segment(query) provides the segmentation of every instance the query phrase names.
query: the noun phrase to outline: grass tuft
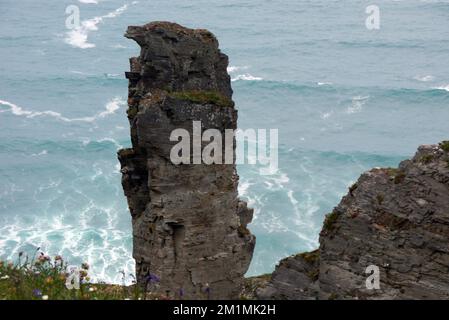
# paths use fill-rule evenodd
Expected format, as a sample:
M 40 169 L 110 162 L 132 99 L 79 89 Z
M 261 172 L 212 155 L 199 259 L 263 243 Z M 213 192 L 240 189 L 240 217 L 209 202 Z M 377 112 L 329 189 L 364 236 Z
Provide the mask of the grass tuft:
M 304 259 L 307 263 L 312 264 L 318 261 L 320 256 L 319 250 L 318 249 L 310 252 L 308 252 L 300 253 L 299 256 Z
M 420 162 L 423 164 L 429 164 L 434 158 L 434 156 L 430 154 L 425 154 L 427 155 L 423 155 L 420 159 Z
M 449 140 L 446 140 L 441 142 L 440 141 L 439 146 L 443 151 L 448 152 L 449 152 Z
M 335 227 L 335 222 L 337 221 L 339 214 L 335 211 L 332 212 L 326 215 L 323 226 L 323 230 L 328 231 L 330 231 L 334 229 Z
M 168 95 L 173 98 L 190 101 L 190 102 L 204 104 L 214 104 L 221 107 L 232 107 L 233 105 L 232 100 L 215 91 L 197 91 L 179 91 L 169 92 Z
M 92 283 L 89 274 L 89 266 L 86 262 L 77 267 L 79 273 L 79 289 L 75 288 L 69 289 L 66 284 L 71 277 L 70 269 L 67 264 L 61 256 L 55 256 L 53 259 L 38 250 L 37 249 L 32 259 L 20 252 L 19 257 L 16 263 L 0 261 L 0 300 L 143 300 L 164 299 L 164 297 L 155 295 L 150 292 L 144 292 L 139 285 L 134 284 L 130 286 L 99 283 Z M 122 272 L 124 279 L 126 273 Z

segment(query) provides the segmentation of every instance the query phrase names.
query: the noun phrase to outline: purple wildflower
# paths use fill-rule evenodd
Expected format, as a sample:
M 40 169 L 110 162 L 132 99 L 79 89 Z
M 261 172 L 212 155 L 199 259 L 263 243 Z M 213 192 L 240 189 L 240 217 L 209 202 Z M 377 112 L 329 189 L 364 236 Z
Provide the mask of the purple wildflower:
M 151 273 L 146 277 L 146 281 L 151 283 L 155 283 L 160 282 L 160 278 L 156 275 Z
M 205 293 L 207 294 L 207 298 L 210 299 L 210 296 L 211 290 L 208 283 L 206 283 Z
M 34 289 L 33 291 L 33 295 L 40 298 L 42 295 L 42 294 L 41 290 L 38 289 Z

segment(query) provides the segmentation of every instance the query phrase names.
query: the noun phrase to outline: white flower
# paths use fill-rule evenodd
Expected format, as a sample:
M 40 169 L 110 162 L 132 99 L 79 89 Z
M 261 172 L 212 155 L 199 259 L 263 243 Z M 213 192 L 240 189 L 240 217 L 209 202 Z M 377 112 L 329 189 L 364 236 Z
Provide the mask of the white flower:
M 48 300 L 49 299 L 48 295 L 43 295 L 42 298 L 42 300 Z
M 6 275 L 2 277 L 1 276 L 0 280 L 6 280 L 10 278 L 8 275 Z
M 97 290 L 95 289 L 97 288 L 91 287 L 89 288 L 89 292 L 93 292 Z

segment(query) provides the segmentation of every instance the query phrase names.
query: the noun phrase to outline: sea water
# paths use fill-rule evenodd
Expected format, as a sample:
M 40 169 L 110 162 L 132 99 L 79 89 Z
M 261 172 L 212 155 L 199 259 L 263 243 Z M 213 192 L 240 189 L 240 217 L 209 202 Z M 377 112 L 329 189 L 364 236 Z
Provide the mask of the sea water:
M 278 260 L 292 254 L 317 248 L 319 233 L 323 220 L 362 172 L 377 166 L 396 166 L 401 160 L 411 157 L 419 144 L 434 143 L 449 137 L 449 1 L 385 1 L 280 0 L 266 1 L 157 0 L 151 1 L 103 0 L 0 0 L 0 259 L 14 259 L 20 251 L 32 251 L 39 247 L 48 254 L 61 254 L 72 264 L 86 261 L 91 264 L 93 280 L 121 283 L 121 271 L 133 273 L 131 220 L 120 182 L 121 176 L 115 151 L 130 146 L 129 125 L 126 116 L 127 82 L 123 72 L 129 69 L 128 58 L 140 54 L 138 45 L 122 36 L 128 25 L 140 25 L 157 20 L 173 21 L 192 28 L 207 28 L 218 37 L 221 49 L 231 58 L 229 68 L 241 129 L 279 129 L 279 170 L 273 175 L 261 176 L 258 166 L 239 165 L 240 184 L 239 193 L 256 212 L 250 228 L 258 239 L 248 276 L 271 272 Z M 369 30 L 366 26 L 366 6 L 378 5 L 380 16 L 379 29 Z M 78 6 L 80 14 L 80 27 L 68 30 L 66 8 L 71 5 Z

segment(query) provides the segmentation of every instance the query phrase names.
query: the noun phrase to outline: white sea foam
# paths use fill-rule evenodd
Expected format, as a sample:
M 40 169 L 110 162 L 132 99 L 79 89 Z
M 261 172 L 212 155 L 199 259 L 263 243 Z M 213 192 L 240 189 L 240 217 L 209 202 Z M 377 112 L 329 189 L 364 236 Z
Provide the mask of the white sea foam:
M 28 118 L 33 118 L 37 117 L 46 116 L 52 117 L 65 122 L 93 122 L 98 119 L 103 118 L 115 113 L 121 106 L 126 104 L 126 101 L 119 97 L 115 97 L 105 105 L 105 110 L 100 112 L 93 116 L 88 117 L 74 118 L 68 118 L 62 115 L 61 113 L 50 110 L 42 111 L 36 111 L 26 110 L 19 106 L 10 102 L 4 100 L 0 100 L 0 105 L 9 107 L 9 111 L 13 114 L 17 116 L 24 116 Z M 2 110 L 3 113 L 6 110 Z
M 117 73 L 106 73 L 103 75 L 107 78 L 121 78 L 122 76 L 121 74 Z
M 76 175 L 75 179 L 66 180 L 63 178 L 43 180 L 34 190 L 35 215 L 25 217 L 21 215 L 0 215 L 0 259 L 12 261 L 16 260 L 19 252 L 24 251 L 31 257 L 38 246 L 42 251 L 51 256 L 61 254 L 69 264 L 78 264 L 82 262 L 88 262 L 92 269 L 92 278 L 93 282 L 104 281 L 118 284 L 122 283 L 122 275 L 118 272 L 121 268 L 127 275 L 134 272 L 134 262 L 131 255 L 132 243 L 132 236 L 130 232 L 131 224 L 124 226 L 122 217 L 126 214 L 126 205 L 120 195 L 120 188 L 116 187 L 111 201 L 104 196 L 110 191 L 104 191 L 103 184 L 106 178 L 106 185 L 114 184 L 117 180 L 117 170 L 115 161 L 105 162 L 101 160 L 95 162 L 80 174 L 77 170 L 82 167 L 72 167 L 72 174 Z M 14 184 L 9 184 L 8 189 L 19 198 L 23 196 L 16 193 L 28 191 L 17 189 Z M 14 205 L 12 199 L 8 204 L 7 210 L 12 212 Z M 130 284 L 132 280 L 128 275 L 124 283 Z
M 121 44 L 116 44 L 111 46 L 112 48 L 121 49 L 127 48 L 127 47 Z
M 98 4 L 98 0 L 77 0 L 81 3 L 88 4 Z
M 231 78 L 231 81 L 237 81 L 241 80 L 246 81 L 258 81 L 263 80 L 263 78 L 254 76 L 248 73 L 242 73 L 244 74 L 239 74 Z M 226 69 L 229 74 L 233 74 L 241 70 L 245 70 L 249 68 L 248 66 L 230 66 Z
M 422 76 L 418 75 L 413 78 L 413 79 L 421 82 L 427 82 L 435 80 L 433 79 L 435 78 L 431 75 L 426 75 Z
M 122 149 L 123 147 L 123 145 L 122 145 L 115 140 L 116 139 L 110 138 L 106 137 L 108 138 L 103 138 L 96 141 L 100 143 L 105 142 L 109 142 L 113 144 L 118 148 L 116 149 Z
M 116 97 L 115 98 L 106 104 L 106 110 L 98 114 L 98 117 L 103 118 L 111 114 L 114 114 L 120 107 L 126 103 L 122 98 Z
M 233 73 L 239 70 L 244 70 L 248 69 L 248 66 L 228 66 L 227 68 L 227 72 L 229 73 Z
M 83 49 L 92 48 L 96 45 L 88 42 L 88 37 L 91 32 L 98 30 L 98 24 L 103 22 L 105 19 L 109 19 L 114 18 L 120 15 L 129 8 L 129 4 L 124 4 L 124 5 L 111 12 L 107 13 L 106 15 L 100 16 L 95 17 L 87 20 L 81 21 L 81 25 L 69 31 L 66 34 L 65 42 L 75 47 Z M 137 1 L 135 1 L 130 4 L 133 5 L 137 3 Z
M 320 117 L 324 120 L 329 118 L 333 113 L 333 111 L 329 111 L 331 112 L 327 112 L 321 113 L 321 116 Z
M 241 80 L 246 81 L 259 81 L 263 80 L 263 78 L 254 76 L 250 74 L 241 74 L 231 79 L 232 82 Z
M 24 225 L 23 221 L 8 221 L 7 225 L 0 227 L 0 256 L 14 262 L 17 256 L 25 247 L 32 248 L 40 247 L 40 251 L 50 255 L 62 254 L 69 264 L 74 264 L 74 261 L 88 262 L 92 269 L 91 276 L 93 282 L 105 281 L 109 283 L 122 284 L 120 269 L 124 270 L 127 275 L 134 272 L 134 262 L 130 254 L 130 249 L 123 244 L 129 235 L 122 231 L 114 229 L 107 225 L 103 228 L 93 228 L 87 224 L 83 226 L 70 225 L 64 222 L 65 216 L 54 216 L 48 222 L 44 221 L 30 225 Z M 102 241 L 96 243 L 88 238 L 92 233 Z M 118 212 L 114 212 L 110 218 L 116 220 Z M 125 284 L 131 284 L 132 279 L 126 277 Z M 55 244 L 54 237 L 62 239 Z M 28 252 L 30 260 L 33 252 Z M 106 209 L 103 213 L 107 213 Z
M 294 204 L 294 206 L 298 204 L 298 200 L 294 197 L 293 192 L 293 190 L 289 190 L 287 193 L 289 199 L 292 204 L 293 206 Z
M 436 87 L 433 89 L 448 91 L 449 93 L 449 83 L 448 85 L 438 86 L 440 87 Z
M 363 107 L 364 104 L 368 101 L 369 97 L 370 96 L 356 96 L 352 98 L 352 100 L 351 105 L 346 109 L 346 113 L 349 114 L 357 113 L 362 111 Z
M 48 151 L 46 150 L 42 150 L 41 152 L 37 153 L 33 153 L 32 156 L 38 156 L 47 155 L 48 153 Z
M 248 181 L 244 180 L 240 182 L 238 186 L 238 192 L 240 196 L 245 196 L 247 194 L 249 187 L 253 184 Z
M 334 83 L 330 82 L 317 82 L 318 87 L 319 86 L 331 85 Z
M 85 75 L 89 75 L 87 73 L 80 71 L 75 70 L 71 70 L 69 72 L 74 74 Z
M 284 224 L 283 220 L 280 215 L 276 212 L 277 213 L 271 211 L 267 212 L 264 212 L 264 220 L 259 222 L 260 225 L 269 233 L 285 233 L 289 231 L 287 226 Z

